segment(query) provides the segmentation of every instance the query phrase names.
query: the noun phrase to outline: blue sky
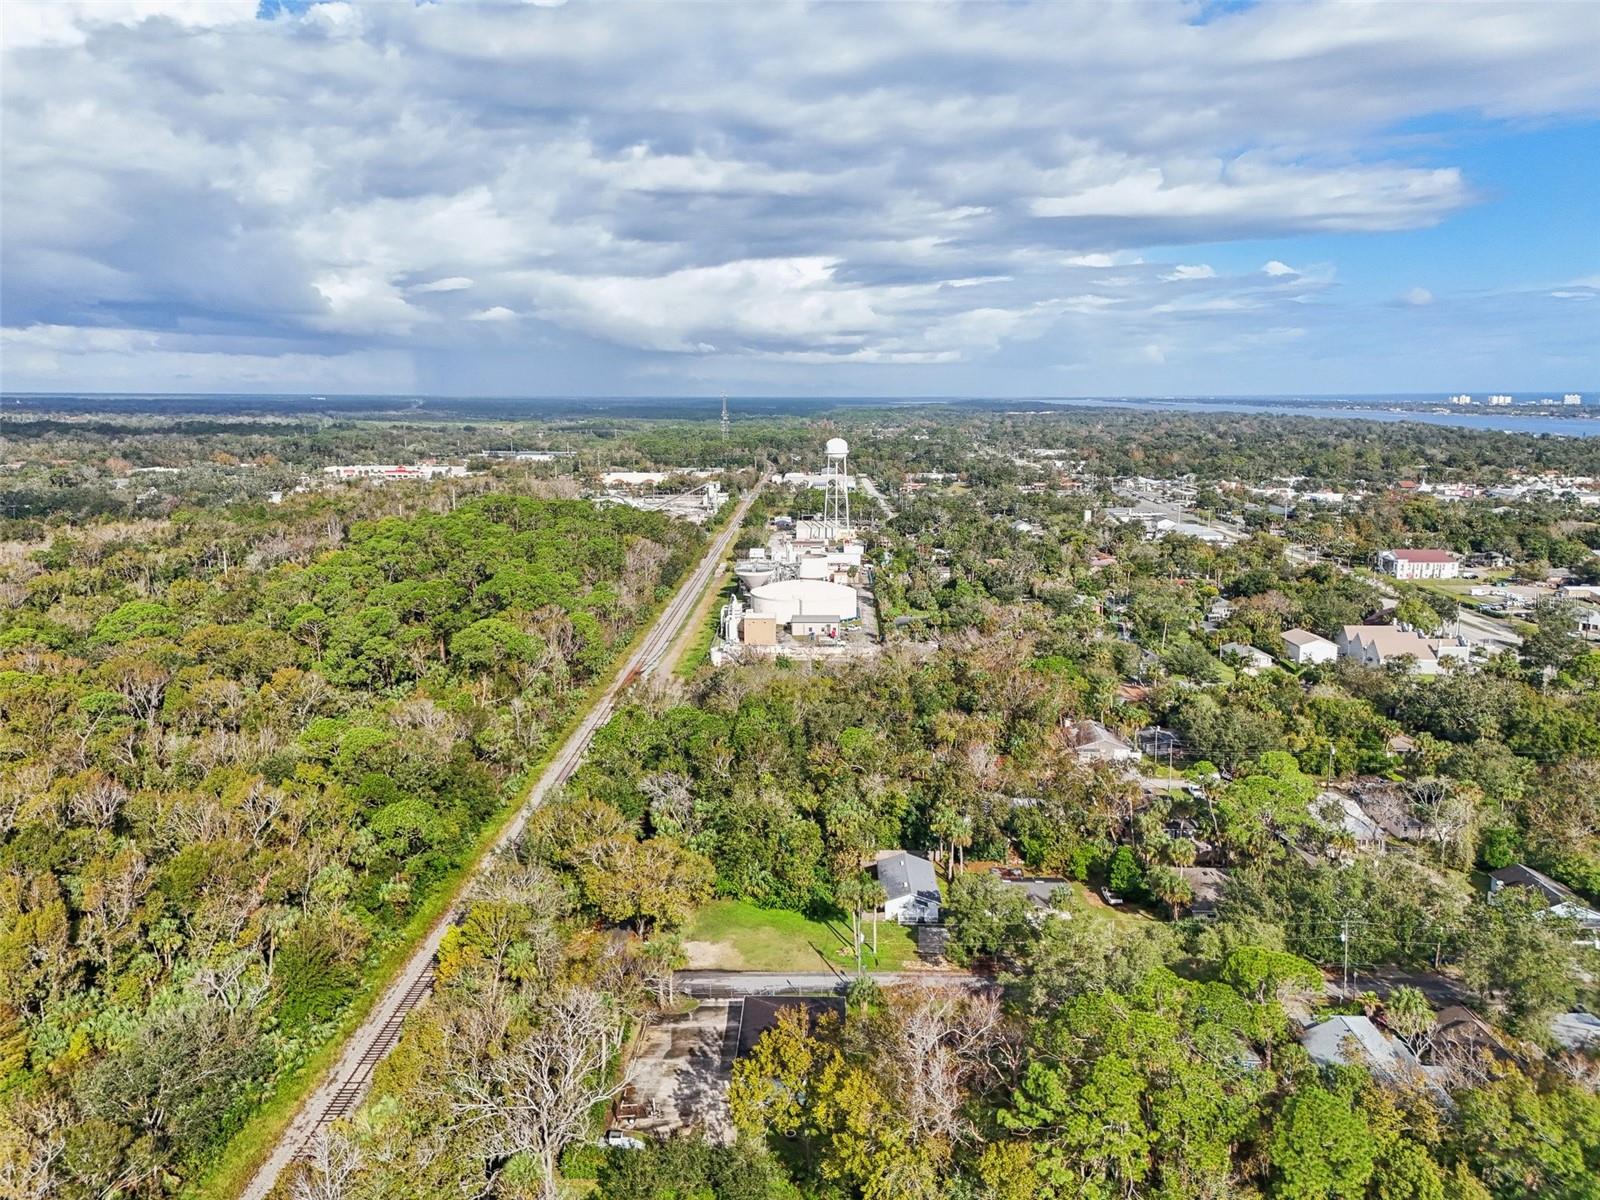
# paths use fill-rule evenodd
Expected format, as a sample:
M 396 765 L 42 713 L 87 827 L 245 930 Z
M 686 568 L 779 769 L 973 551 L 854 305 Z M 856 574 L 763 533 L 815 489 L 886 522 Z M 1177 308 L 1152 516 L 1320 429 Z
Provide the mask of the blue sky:
M 0 386 L 10 390 L 401 392 L 528 394 L 1076 395 L 1600 389 L 1600 4 L 1515 2 L 892 4 L 287 3 L 241 0 L 15 0 L 6 10 L 0 163 Z

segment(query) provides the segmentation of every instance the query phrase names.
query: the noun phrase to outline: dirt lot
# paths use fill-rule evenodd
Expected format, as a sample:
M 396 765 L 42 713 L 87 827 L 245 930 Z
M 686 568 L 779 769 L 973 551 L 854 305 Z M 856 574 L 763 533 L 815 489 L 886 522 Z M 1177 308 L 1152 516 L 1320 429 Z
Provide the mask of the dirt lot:
M 740 1001 L 706 1001 L 687 1014 L 664 1018 L 641 1033 L 633 1060 L 633 1084 L 638 1100 L 650 1104 L 652 1111 L 630 1125 L 640 1132 L 663 1135 L 696 1126 L 712 1139 L 732 1140 L 732 1129 L 727 1113 L 726 1094 L 738 1033 Z

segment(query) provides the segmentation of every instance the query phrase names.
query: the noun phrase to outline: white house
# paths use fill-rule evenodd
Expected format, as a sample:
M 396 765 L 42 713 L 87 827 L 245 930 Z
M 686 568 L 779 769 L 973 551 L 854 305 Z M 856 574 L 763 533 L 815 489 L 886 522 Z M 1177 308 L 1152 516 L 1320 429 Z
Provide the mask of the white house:
M 905 925 L 937 921 L 940 913 L 940 896 L 935 869 L 929 860 L 903 851 L 897 851 L 880 858 L 875 867 L 876 876 L 887 897 L 882 907 L 884 915 Z
M 1338 656 L 1338 648 L 1336 644 L 1309 631 L 1297 628 L 1286 631 L 1281 635 L 1285 648 L 1285 657 L 1291 662 L 1298 665 L 1318 665 L 1331 662 Z
M 1220 654 L 1225 661 L 1231 657 L 1241 662 L 1244 674 L 1253 675 L 1274 666 L 1274 661 L 1270 655 L 1256 647 L 1237 642 L 1227 642 L 1220 647 Z
M 1378 569 L 1384 573 L 1401 580 L 1431 579 L 1447 579 L 1459 577 L 1460 563 L 1455 555 L 1444 550 L 1407 548 L 1382 550 L 1378 557 Z

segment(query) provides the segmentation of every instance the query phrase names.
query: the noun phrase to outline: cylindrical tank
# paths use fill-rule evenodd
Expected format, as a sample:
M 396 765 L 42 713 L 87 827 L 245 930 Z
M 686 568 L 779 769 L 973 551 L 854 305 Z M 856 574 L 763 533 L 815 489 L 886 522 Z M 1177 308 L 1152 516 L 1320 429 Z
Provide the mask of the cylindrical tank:
M 828 440 L 825 447 L 825 452 L 828 456 L 837 457 L 845 457 L 848 452 L 848 444 L 844 438 L 835 437 Z
M 735 575 L 742 586 L 751 591 L 770 583 L 777 577 L 777 566 L 769 561 L 757 561 L 745 560 L 735 564 Z
M 773 615 L 779 623 L 787 625 L 796 615 L 831 616 L 844 621 L 856 619 L 858 615 L 857 598 L 854 588 L 822 580 L 796 579 L 772 582 L 752 590 L 750 612 Z
M 831 568 L 828 558 L 822 555 L 809 555 L 800 559 L 798 574 L 801 579 L 812 580 L 827 579 L 831 573 Z

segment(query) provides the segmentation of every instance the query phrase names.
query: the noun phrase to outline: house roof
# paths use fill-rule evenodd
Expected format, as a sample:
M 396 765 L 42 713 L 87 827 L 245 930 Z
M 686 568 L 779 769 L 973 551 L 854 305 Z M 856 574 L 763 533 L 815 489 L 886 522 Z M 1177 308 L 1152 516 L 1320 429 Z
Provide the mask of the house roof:
M 847 1009 L 843 997 L 826 996 L 750 996 L 742 1001 L 736 1054 L 742 1058 L 752 1051 L 763 1034 L 776 1027 L 783 1011 L 800 1008 L 807 1013 L 807 1031 L 814 1031 L 819 1021 L 828 1014 L 834 1014 L 842 1020 Z
M 1307 646 L 1319 644 L 1333 645 L 1328 640 L 1310 631 L 1296 628 L 1282 632 L 1282 637 L 1284 641 L 1297 646 Z
M 1347 642 L 1361 641 L 1373 647 L 1381 659 L 1390 659 L 1409 655 L 1419 661 L 1431 661 L 1435 659 L 1434 650 L 1427 640 L 1414 632 L 1387 625 L 1344 626 L 1344 637 Z
M 1227 642 L 1220 647 L 1220 653 L 1231 654 L 1254 663 L 1265 661 L 1269 663 L 1272 661 L 1270 655 L 1256 647 L 1238 642 Z
M 1300 1041 L 1313 1061 L 1323 1065 L 1365 1065 L 1375 1074 L 1388 1076 L 1419 1068 L 1416 1059 L 1404 1045 L 1381 1030 L 1366 1016 L 1339 1015 L 1309 1027 L 1302 1033 Z
M 1490 877 L 1501 887 L 1523 886 L 1533 888 L 1542 894 L 1550 904 L 1571 903 L 1582 903 L 1570 889 L 1535 869 L 1520 863 L 1490 872 Z
M 1068 723 L 1068 732 L 1074 746 L 1079 749 L 1094 747 L 1109 748 L 1125 751 L 1132 751 L 1132 746 L 1128 742 L 1099 722 L 1092 720 L 1081 720 Z
M 1214 903 L 1221 898 L 1222 893 L 1230 877 L 1230 871 L 1211 867 L 1183 867 L 1176 869 L 1176 873 L 1189 883 L 1195 902 L 1207 902 Z
M 1400 561 L 1420 563 L 1448 563 L 1456 561 L 1456 556 L 1449 551 L 1433 549 L 1414 548 L 1389 549 L 1385 553 Z
M 881 859 L 876 864 L 877 878 L 889 901 L 919 895 L 937 900 L 939 896 L 936 874 L 933 865 L 926 859 L 900 850 Z
M 1568 1049 L 1578 1049 L 1591 1046 L 1600 1046 L 1600 1017 L 1581 1011 L 1572 1011 L 1555 1016 L 1551 1023 L 1551 1036 L 1560 1045 Z
M 1003 884 L 1022 893 L 1032 907 L 1042 911 L 1054 911 L 1055 906 L 1052 902 L 1052 898 L 1058 890 L 1070 886 L 1063 877 L 1040 878 L 1002 879 Z
M 1359 843 L 1382 843 L 1385 839 L 1385 832 L 1380 823 L 1368 815 L 1353 797 L 1337 789 L 1328 789 L 1319 792 L 1313 803 L 1314 813 L 1318 815 L 1325 813 L 1332 823 L 1342 828 Z

